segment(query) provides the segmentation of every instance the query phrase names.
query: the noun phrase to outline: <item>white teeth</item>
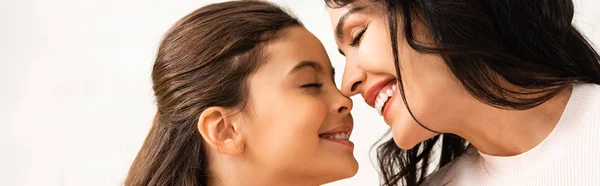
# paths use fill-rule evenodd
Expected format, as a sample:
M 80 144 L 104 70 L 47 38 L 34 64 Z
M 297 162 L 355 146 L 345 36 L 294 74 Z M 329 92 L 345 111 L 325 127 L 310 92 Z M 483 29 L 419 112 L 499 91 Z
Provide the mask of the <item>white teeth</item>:
M 388 97 L 385 93 L 380 93 L 379 96 L 380 98 L 384 99 Z
M 384 102 L 385 103 L 382 99 L 378 98 L 376 101 L 376 105 L 374 106 L 379 107 L 383 106 Z
M 345 133 L 345 132 L 341 134 L 344 136 L 341 136 L 345 139 L 349 139 L 350 135 L 349 133 Z
M 382 101 L 382 103 L 388 102 L 386 101 L 390 98 L 386 95 L 384 97 L 380 97 L 380 98 Z
M 386 89 L 388 90 L 383 91 L 377 95 L 375 104 L 374 106 L 377 111 L 379 115 L 382 115 L 382 112 L 384 104 L 392 97 L 395 90 L 396 85 L 392 85 L 391 89 Z
M 348 140 L 350 136 L 348 133 L 344 132 L 338 132 L 340 133 L 330 134 L 322 136 L 322 138 L 331 139 L 344 140 Z
M 388 95 L 384 93 L 380 93 L 378 98 L 384 103 L 388 100 L 389 96 Z

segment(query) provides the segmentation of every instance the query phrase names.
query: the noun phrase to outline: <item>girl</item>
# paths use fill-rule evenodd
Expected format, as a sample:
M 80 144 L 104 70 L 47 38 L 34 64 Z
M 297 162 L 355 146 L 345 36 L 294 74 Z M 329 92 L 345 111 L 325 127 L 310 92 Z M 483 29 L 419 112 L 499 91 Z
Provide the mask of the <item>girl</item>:
M 600 57 L 584 37 L 572 24 L 574 9 L 572 0 L 538 0 L 534 1 L 504 0 L 326 0 L 340 51 L 347 59 L 341 91 L 347 96 L 361 94 L 367 103 L 376 109 L 390 127 L 394 138 L 378 148 L 378 158 L 385 185 L 599 185 L 600 179 L 600 126 Z
M 263 185 L 318 185 L 353 176 L 357 171 L 358 165 L 353 155 L 353 143 L 348 140 L 352 130 L 351 100 L 340 93 L 333 81 L 333 69 L 320 41 L 303 27 L 299 21 L 272 4 L 258 1 L 233 1 L 203 7 L 181 19 L 168 31 L 160 45 L 152 73 L 153 86 L 158 108 L 154 123 L 144 143 L 129 172 L 125 185 L 137 186 L 156 185 L 216 186 Z

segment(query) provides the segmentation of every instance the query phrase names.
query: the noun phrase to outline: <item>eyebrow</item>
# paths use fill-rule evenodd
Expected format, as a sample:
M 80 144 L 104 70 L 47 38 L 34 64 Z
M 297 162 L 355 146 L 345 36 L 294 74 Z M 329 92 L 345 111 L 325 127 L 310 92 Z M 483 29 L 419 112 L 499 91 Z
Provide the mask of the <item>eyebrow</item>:
M 344 35 L 343 31 L 343 27 L 345 23 L 346 19 L 348 19 L 352 14 L 362 10 L 366 8 L 366 6 L 362 6 L 358 7 L 353 7 L 348 11 L 341 16 L 336 26 L 335 31 L 337 39 L 341 42 L 343 42 L 343 35 Z
M 302 61 L 292 68 L 292 70 L 288 73 L 290 74 L 294 73 L 302 69 L 307 68 L 311 68 L 317 71 L 321 72 L 323 71 L 323 67 L 318 63 L 313 61 Z
M 307 68 L 311 68 L 322 73 L 324 68 L 318 63 L 314 61 L 302 61 L 300 62 L 290 70 L 289 74 L 291 74 L 301 70 L 302 69 Z M 331 67 L 332 70 L 331 71 L 332 78 L 334 77 L 335 73 L 335 68 Z

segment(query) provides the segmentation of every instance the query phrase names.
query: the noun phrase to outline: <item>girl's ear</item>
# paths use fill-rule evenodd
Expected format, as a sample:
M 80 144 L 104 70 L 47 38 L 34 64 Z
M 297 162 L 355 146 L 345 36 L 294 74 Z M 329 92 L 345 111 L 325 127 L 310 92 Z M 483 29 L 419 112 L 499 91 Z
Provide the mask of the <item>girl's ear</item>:
M 242 154 L 244 150 L 245 144 L 244 138 L 242 137 L 240 125 L 236 125 L 233 121 L 232 116 L 227 115 L 228 110 L 222 107 L 210 107 L 203 111 L 198 120 L 198 129 L 206 143 L 218 150 L 218 152 L 230 155 L 237 156 Z

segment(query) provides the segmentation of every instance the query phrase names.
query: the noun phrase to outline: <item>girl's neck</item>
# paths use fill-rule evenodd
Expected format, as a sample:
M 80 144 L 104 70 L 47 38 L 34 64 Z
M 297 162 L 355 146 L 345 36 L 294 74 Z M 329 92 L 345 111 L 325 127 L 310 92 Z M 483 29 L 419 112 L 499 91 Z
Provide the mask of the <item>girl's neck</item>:
M 210 171 L 209 186 L 231 186 L 248 185 L 281 186 L 318 186 L 318 183 L 313 183 L 315 179 L 302 179 L 304 178 L 295 179 L 287 175 L 279 175 L 266 168 L 260 168 L 260 166 L 248 163 L 235 158 L 220 156 L 222 157 L 216 158 L 209 162 L 210 166 Z

